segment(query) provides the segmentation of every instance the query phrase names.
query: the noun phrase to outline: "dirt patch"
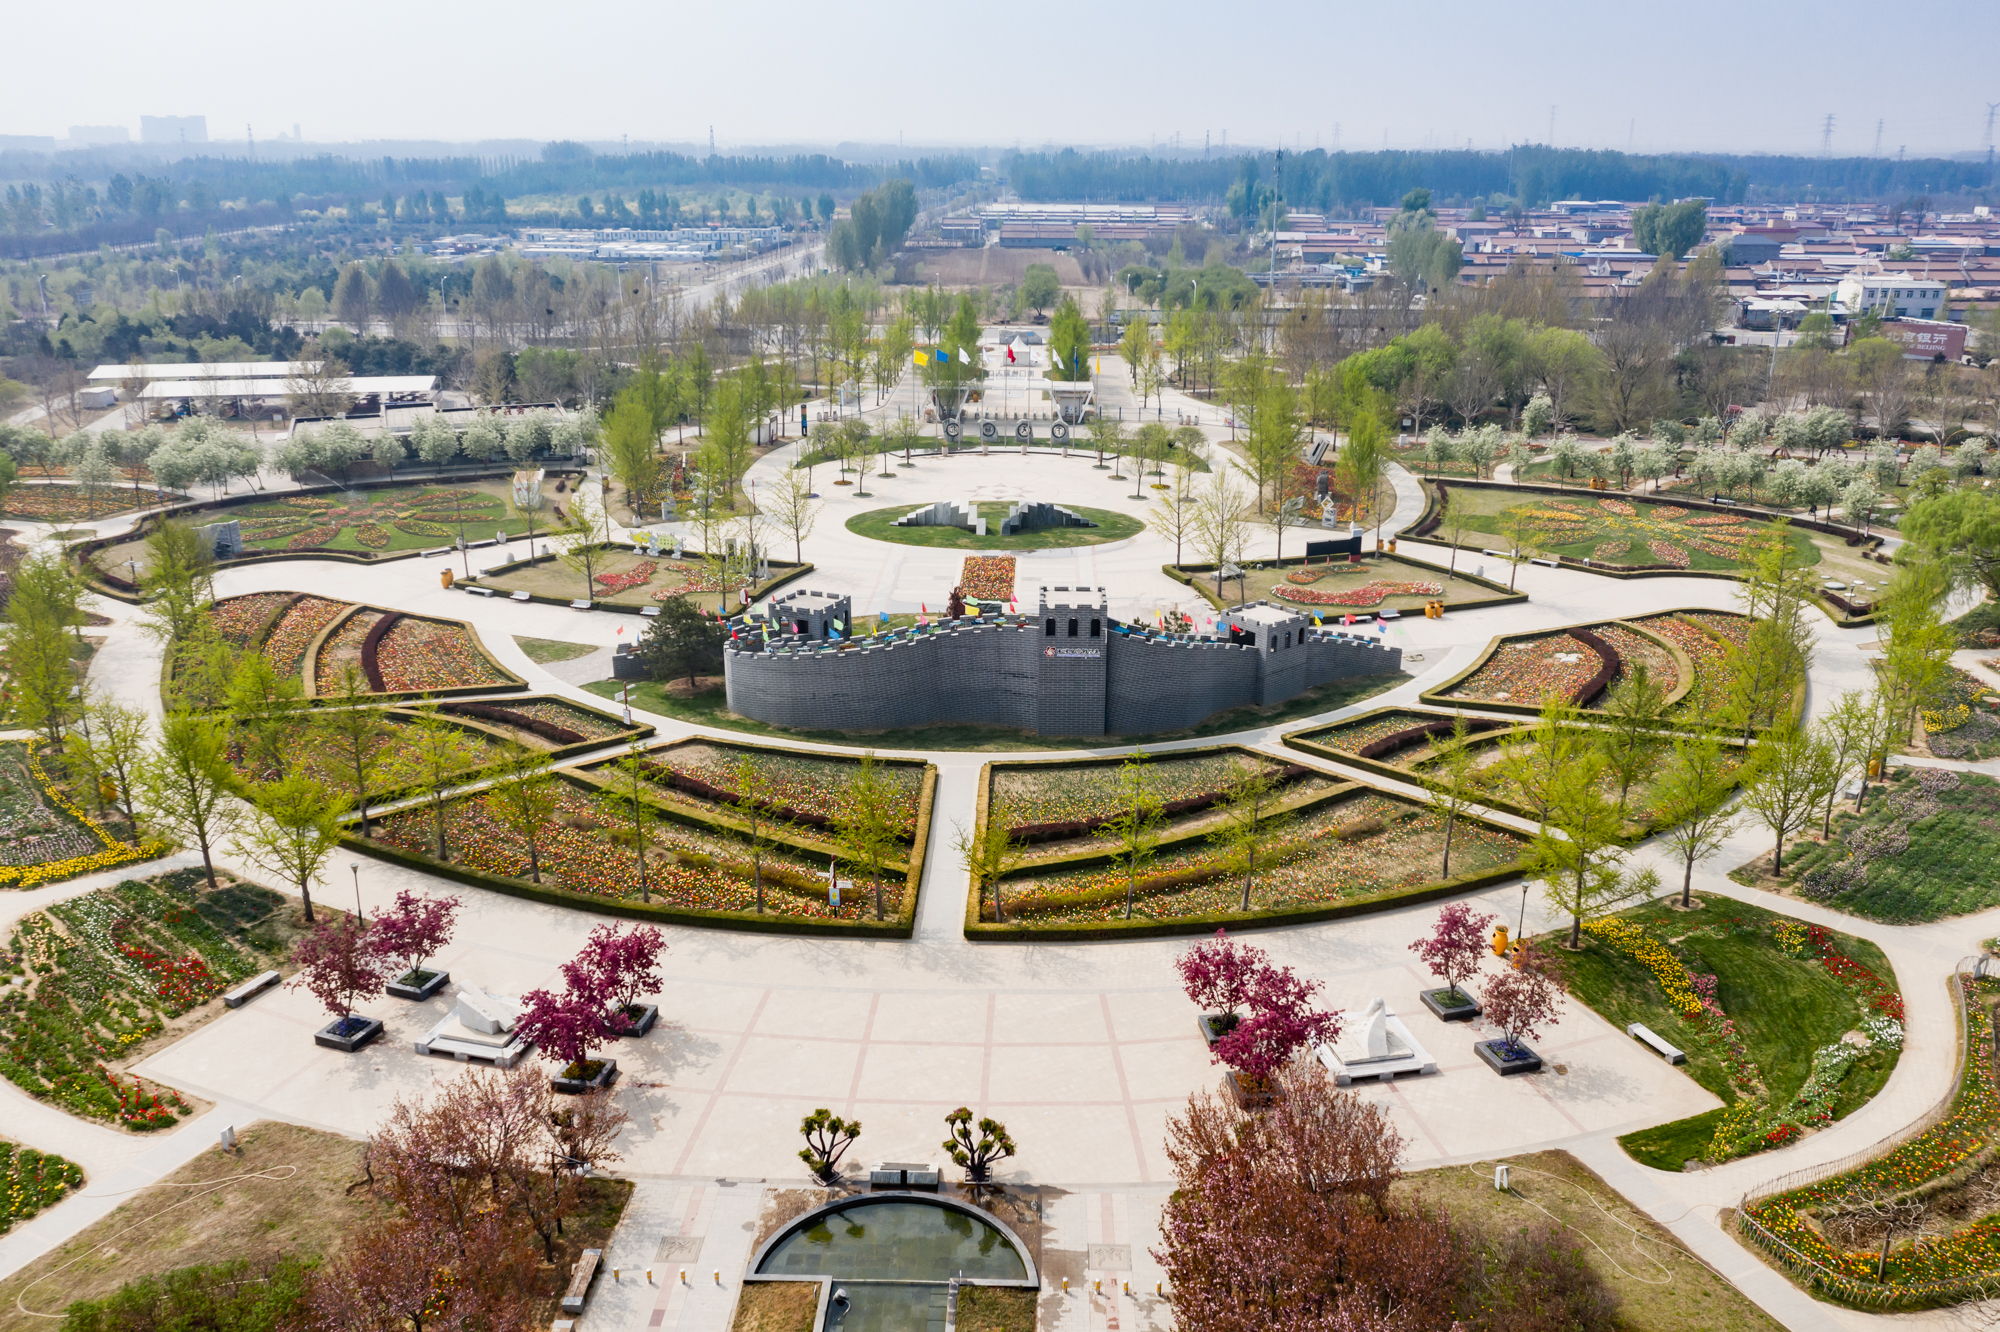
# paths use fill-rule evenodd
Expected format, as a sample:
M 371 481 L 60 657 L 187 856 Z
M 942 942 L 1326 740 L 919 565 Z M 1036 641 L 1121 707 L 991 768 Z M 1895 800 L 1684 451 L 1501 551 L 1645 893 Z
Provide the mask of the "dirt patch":
M 349 1186 L 361 1180 L 360 1142 L 288 1124 L 260 1122 L 238 1131 L 239 1154 L 207 1153 L 136 1194 L 79 1235 L 0 1282 L 0 1332 L 48 1331 L 51 1321 L 22 1312 L 21 1303 L 36 1313 L 58 1314 L 73 1300 L 103 1298 L 125 1283 L 195 1262 L 218 1263 L 242 1257 L 257 1268 L 285 1254 L 337 1252 L 348 1231 L 377 1213 L 377 1205 Z
M 813 1332 L 813 1321 L 817 1311 L 820 1284 L 815 1281 L 785 1281 L 781 1282 L 762 1282 L 744 1285 L 731 1326 L 732 1332 Z
M 1090 287 L 1075 259 L 1070 254 L 1040 249 L 1007 249 L 993 247 L 927 252 L 912 267 L 911 281 L 924 286 L 934 282 L 946 286 L 992 286 L 1020 283 L 1029 264 L 1042 263 L 1053 266 L 1063 287 L 1083 288 Z

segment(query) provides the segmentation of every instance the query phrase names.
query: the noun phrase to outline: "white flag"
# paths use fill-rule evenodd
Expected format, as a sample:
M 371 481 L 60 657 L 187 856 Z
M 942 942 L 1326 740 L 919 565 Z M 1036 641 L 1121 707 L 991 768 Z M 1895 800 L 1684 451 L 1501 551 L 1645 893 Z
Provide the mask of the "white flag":
M 972 359 L 966 348 L 961 347 L 959 350 L 960 361 L 964 364 L 972 364 Z
M 1050 361 L 1052 365 L 1058 368 L 1062 368 L 1063 364 L 1059 355 L 1052 346 L 1049 350 Z

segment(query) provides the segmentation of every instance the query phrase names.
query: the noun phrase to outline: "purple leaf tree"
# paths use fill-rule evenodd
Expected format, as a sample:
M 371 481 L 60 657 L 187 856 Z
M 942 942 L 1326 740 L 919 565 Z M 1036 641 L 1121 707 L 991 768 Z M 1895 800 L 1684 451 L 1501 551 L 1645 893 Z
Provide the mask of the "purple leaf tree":
M 1540 1039 L 1541 1027 L 1557 1025 L 1561 986 L 1541 968 L 1530 955 L 1524 955 L 1518 966 L 1509 968 L 1486 980 L 1480 990 L 1484 1018 L 1498 1028 L 1510 1055 L 1520 1054 L 1522 1039 Z
M 426 960 L 446 946 L 451 941 L 456 915 L 463 905 L 458 897 L 431 898 L 403 890 L 398 892 L 393 909 L 379 914 L 368 931 L 369 944 L 384 958 L 400 961 L 404 977 L 420 983 L 428 978 L 418 974 Z
M 1219 928 L 1214 938 L 1194 945 L 1175 960 L 1188 996 L 1202 1011 L 1213 1011 L 1222 1014 L 1220 1028 L 1225 1032 L 1234 1028 L 1240 1017 L 1238 1010 L 1249 1003 L 1252 991 L 1260 974 L 1269 969 L 1268 957 L 1261 949 L 1233 941 Z
M 523 996 L 521 1013 L 513 1029 L 517 1035 L 533 1041 L 542 1050 L 566 1066 L 565 1076 L 583 1076 L 591 1045 L 603 1034 L 601 1003 L 591 996 L 578 994 L 572 989 L 559 993 L 546 990 L 531 991 Z
M 1341 1024 L 1339 1013 L 1315 1010 L 1312 1001 L 1322 986 L 1318 981 L 1305 979 L 1289 968 L 1266 965 L 1253 977 L 1244 1000 L 1251 1012 L 1217 1042 L 1212 1057 L 1260 1086 L 1302 1050 L 1337 1038 Z
M 290 986 L 307 990 L 334 1016 L 344 1021 L 351 1017 L 357 1000 L 381 993 L 385 962 L 370 938 L 373 932 L 350 918 L 339 924 L 325 920 L 295 942 L 290 959 L 301 969 Z
M 657 963 L 666 946 L 663 934 L 656 926 L 636 926 L 625 932 L 607 923 L 594 928 L 578 956 L 562 968 L 571 995 L 582 1001 L 594 1003 L 601 1015 L 605 1034 L 617 1034 L 629 1029 L 636 1019 L 640 996 L 657 994 L 665 983 Z
M 1432 934 L 1409 944 L 1409 950 L 1416 953 L 1434 975 L 1444 982 L 1454 1000 L 1467 998 L 1460 989 L 1461 982 L 1478 973 L 1482 956 L 1488 951 L 1487 934 L 1498 917 L 1475 911 L 1469 902 L 1455 901 L 1440 909 Z

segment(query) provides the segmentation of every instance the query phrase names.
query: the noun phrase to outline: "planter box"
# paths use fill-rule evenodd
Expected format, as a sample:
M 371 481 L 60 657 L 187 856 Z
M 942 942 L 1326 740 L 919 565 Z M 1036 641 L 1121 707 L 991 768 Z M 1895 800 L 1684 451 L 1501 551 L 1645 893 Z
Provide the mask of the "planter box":
M 589 1061 L 601 1065 L 594 1076 L 588 1078 L 560 1076 L 551 1079 L 553 1089 L 559 1094 L 578 1095 L 594 1090 L 610 1087 L 618 1078 L 617 1061 L 606 1059 Z
M 1222 1026 L 1225 1014 L 1201 1014 L 1197 1016 L 1198 1029 L 1206 1044 L 1212 1049 L 1226 1033 L 1226 1029 Z
M 1265 1108 L 1273 1103 L 1275 1095 L 1270 1089 L 1248 1090 L 1241 1075 L 1232 1070 L 1226 1073 L 1226 1081 L 1232 1095 L 1240 1107 L 1247 1109 Z
M 657 1005 L 645 1004 L 628 1006 L 623 1010 L 623 1014 L 631 1025 L 626 1029 L 615 1034 L 621 1037 L 635 1038 L 644 1036 L 650 1032 L 656 1024 L 659 1010 Z
M 449 973 L 444 971 L 415 970 L 386 983 L 385 990 L 389 996 L 412 1001 L 424 1001 L 432 997 L 450 981 Z
M 364 1047 L 384 1030 L 384 1024 L 378 1019 L 350 1016 L 337 1019 L 315 1033 L 314 1040 L 317 1045 L 352 1053 Z
M 1501 1076 L 1539 1072 L 1543 1066 L 1542 1059 L 1524 1044 L 1518 1045 L 1510 1053 L 1505 1040 L 1478 1041 L 1474 1048 L 1479 1058 Z
M 1479 1016 L 1482 1010 L 1481 1006 L 1462 990 L 1456 993 L 1463 1002 L 1455 1006 L 1449 1002 L 1452 990 L 1446 988 L 1422 991 L 1420 998 L 1425 1007 L 1441 1020 L 1449 1022 L 1456 1021 L 1468 1021 Z

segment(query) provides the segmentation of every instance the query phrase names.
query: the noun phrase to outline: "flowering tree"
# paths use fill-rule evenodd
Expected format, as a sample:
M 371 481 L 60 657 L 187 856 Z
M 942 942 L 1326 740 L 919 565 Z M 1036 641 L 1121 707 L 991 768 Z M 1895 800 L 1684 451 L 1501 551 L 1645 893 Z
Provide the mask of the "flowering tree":
M 1490 914 L 1475 911 L 1469 902 L 1456 901 L 1441 908 L 1431 934 L 1410 944 L 1409 950 L 1416 953 L 1434 975 L 1443 981 L 1454 999 L 1467 998 L 1459 989 L 1460 983 L 1478 972 L 1481 959 L 1487 949 L 1487 934 L 1498 918 Z
M 655 926 L 637 926 L 625 932 L 610 924 L 595 926 L 579 954 L 562 968 L 571 996 L 595 1004 L 602 1014 L 602 1024 L 606 1034 L 616 1034 L 629 1028 L 640 996 L 658 993 L 665 983 L 657 963 L 666 946 L 662 932 Z
M 1298 1051 L 1336 1038 L 1340 1029 L 1340 1014 L 1315 1011 L 1310 1002 L 1321 987 L 1320 982 L 1299 977 L 1291 968 L 1265 965 L 1254 975 L 1246 1001 L 1251 1013 L 1221 1038 L 1214 1047 L 1213 1058 L 1261 1086 L 1292 1059 Z
M 290 958 L 301 970 L 290 985 L 306 989 L 334 1016 L 344 1020 L 351 1016 L 356 1000 L 379 993 L 383 982 L 384 960 L 372 945 L 371 930 L 351 918 L 341 923 L 323 922 L 296 941 Z
M 580 1076 L 591 1046 L 605 1032 L 600 1001 L 588 994 L 579 994 L 573 988 L 560 993 L 544 990 L 531 991 L 523 996 L 521 1014 L 513 1029 L 518 1036 L 531 1040 L 566 1066 L 566 1076 Z
M 1540 1027 L 1558 1025 L 1557 1013 L 1561 986 L 1537 964 L 1532 955 L 1524 955 L 1518 965 L 1488 979 L 1480 989 L 1484 1017 L 1498 1028 L 1510 1054 L 1520 1054 L 1522 1038 L 1540 1039 Z
M 423 963 L 450 942 L 456 915 L 463 903 L 456 897 L 421 897 L 408 890 L 399 890 L 392 910 L 378 915 L 367 933 L 370 946 L 385 959 L 400 960 L 404 975 L 414 976 L 421 982 Z
M 1176 965 L 1183 979 L 1185 991 L 1192 1002 L 1205 1011 L 1213 1010 L 1222 1013 L 1221 1025 L 1225 1031 L 1234 1027 L 1239 1019 L 1238 1010 L 1246 1004 L 1257 976 L 1269 967 L 1267 955 L 1257 947 L 1237 943 L 1227 937 L 1225 930 L 1219 928 L 1214 938 L 1196 944 L 1176 959 Z

